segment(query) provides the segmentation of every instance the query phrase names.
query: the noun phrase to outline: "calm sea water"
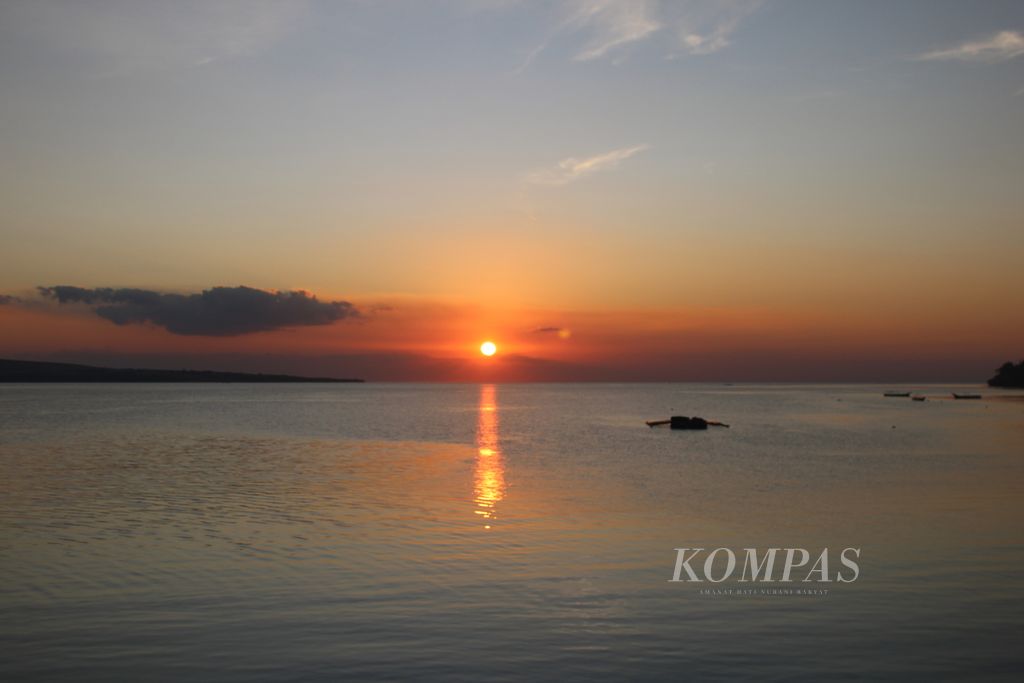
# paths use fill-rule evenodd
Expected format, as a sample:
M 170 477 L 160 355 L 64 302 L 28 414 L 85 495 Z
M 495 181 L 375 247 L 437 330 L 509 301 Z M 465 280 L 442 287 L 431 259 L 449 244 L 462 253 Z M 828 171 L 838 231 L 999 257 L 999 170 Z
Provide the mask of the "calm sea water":
M 945 400 L 951 387 L 918 387 L 933 398 L 922 403 L 882 396 L 883 386 L 560 385 L 366 385 L 0 385 L 0 679 L 97 681 L 506 680 L 849 680 L 1016 679 L 1024 668 L 1024 581 L 1024 400 L 990 390 L 982 401 Z M 737 595 L 701 593 L 708 584 L 671 583 L 676 547 L 861 548 L 859 580 L 828 585 L 828 595 Z M 700 415 L 733 425 L 701 433 L 647 428 L 642 421 L 672 414 Z

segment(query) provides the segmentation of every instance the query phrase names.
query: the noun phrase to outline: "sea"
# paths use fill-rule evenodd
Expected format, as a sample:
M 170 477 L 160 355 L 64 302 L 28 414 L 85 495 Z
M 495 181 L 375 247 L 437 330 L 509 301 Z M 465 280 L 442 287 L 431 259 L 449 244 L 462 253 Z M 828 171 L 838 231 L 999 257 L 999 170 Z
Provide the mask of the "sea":
M 0 681 L 338 681 L 1019 680 L 1024 667 L 1024 392 L 962 386 L 643 384 L 104 384 L 0 385 Z M 746 548 L 764 556 L 775 547 L 780 567 L 789 549 L 805 549 L 811 559 L 784 581 L 740 581 Z M 697 582 L 678 568 L 679 548 L 737 556 L 737 569 L 727 577 L 721 564 L 692 563 Z M 673 415 L 699 416 L 730 425 L 689 432 L 644 424 Z M 888 389 L 914 391 L 928 400 L 883 397 Z M 951 393 L 982 392 L 981 400 L 953 400 Z M 827 549 L 828 570 L 808 573 Z

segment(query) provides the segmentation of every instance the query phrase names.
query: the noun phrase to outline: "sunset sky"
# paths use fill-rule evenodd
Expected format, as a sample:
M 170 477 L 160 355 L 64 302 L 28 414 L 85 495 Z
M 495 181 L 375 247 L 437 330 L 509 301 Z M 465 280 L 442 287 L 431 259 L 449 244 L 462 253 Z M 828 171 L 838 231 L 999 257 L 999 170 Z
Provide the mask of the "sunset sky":
M 995 366 L 1024 354 L 1024 2 L 728 2 L 441 0 L 434 2 L 53 2 L 26 0 L 0 4 L 0 357 L 136 366 L 288 372 L 398 380 L 984 381 Z M 492 359 L 478 353 L 484 339 L 499 346 Z

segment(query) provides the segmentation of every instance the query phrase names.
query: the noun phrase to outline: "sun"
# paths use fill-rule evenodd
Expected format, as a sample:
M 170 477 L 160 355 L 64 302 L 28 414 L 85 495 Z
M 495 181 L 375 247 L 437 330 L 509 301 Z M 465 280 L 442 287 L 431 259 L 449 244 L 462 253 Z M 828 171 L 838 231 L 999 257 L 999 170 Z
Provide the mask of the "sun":
M 493 356 L 497 351 L 497 347 L 492 341 L 486 341 L 481 344 L 480 349 L 481 354 L 485 356 Z

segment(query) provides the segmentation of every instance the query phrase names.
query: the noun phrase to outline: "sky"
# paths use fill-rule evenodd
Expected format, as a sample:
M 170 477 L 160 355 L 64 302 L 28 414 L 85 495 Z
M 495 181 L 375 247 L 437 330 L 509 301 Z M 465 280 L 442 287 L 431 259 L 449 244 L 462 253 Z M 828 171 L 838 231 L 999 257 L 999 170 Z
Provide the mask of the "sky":
M 0 357 L 132 366 L 262 371 L 423 381 L 984 381 L 999 364 L 1024 357 L 1024 268 L 1024 2 L 898 2 L 575 0 L 121 2 L 6 0 L 0 12 Z M 499 346 L 491 359 L 477 351 L 484 339 Z

